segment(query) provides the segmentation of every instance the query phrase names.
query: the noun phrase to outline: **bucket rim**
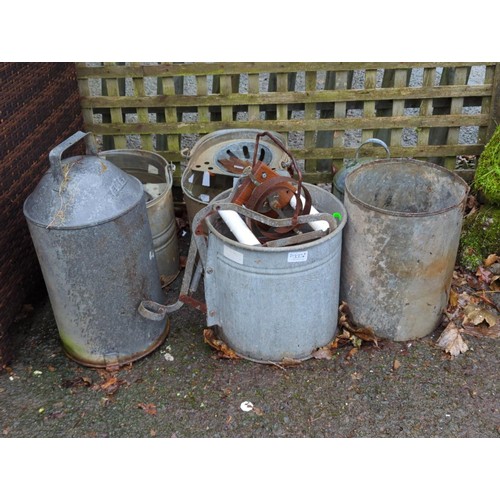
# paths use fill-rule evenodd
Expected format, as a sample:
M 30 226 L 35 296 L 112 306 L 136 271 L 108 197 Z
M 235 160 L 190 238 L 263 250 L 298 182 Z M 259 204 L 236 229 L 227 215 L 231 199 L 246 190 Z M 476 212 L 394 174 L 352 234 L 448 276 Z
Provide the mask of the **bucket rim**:
M 382 214 L 400 217 L 429 217 L 445 213 L 465 205 L 470 188 L 466 181 L 461 178 L 458 174 L 439 165 L 430 162 L 408 158 L 400 157 L 402 158 L 390 158 L 373 160 L 365 163 L 348 173 L 345 179 L 344 194 L 352 203 Z M 406 212 L 384 209 L 363 201 L 352 193 L 350 189 L 350 184 L 356 176 L 360 175 L 366 170 L 377 167 L 377 165 L 390 163 L 408 163 L 437 170 L 451 179 L 460 183 L 464 189 L 464 193 L 459 202 L 442 209 L 424 212 Z
M 168 160 L 161 155 L 153 151 L 137 149 L 114 149 L 112 150 L 107 150 L 99 152 L 97 156 L 105 156 L 114 154 L 118 154 L 126 156 L 136 156 L 149 157 L 153 158 L 163 164 L 162 167 L 164 167 L 167 186 L 166 192 L 173 187 L 173 177 L 171 169 L 169 168 L 169 164 Z
M 205 219 L 207 227 L 210 233 L 216 234 L 224 243 L 249 251 L 262 252 L 287 253 L 285 252 L 304 250 L 317 246 L 319 242 L 323 242 L 342 234 L 342 232 L 347 222 L 348 216 L 347 211 L 343 203 L 336 197 L 328 191 L 315 185 L 303 182 L 306 187 L 324 191 L 337 200 L 341 207 L 342 214 L 342 219 L 336 228 L 330 233 L 316 240 L 292 246 L 275 247 L 257 246 L 247 245 L 227 237 L 220 233 L 213 225 L 211 219 L 214 214 L 210 215 Z M 220 202 L 224 199 L 222 196 L 230 193 L 232 189 L 228 189 L 216 196 L 208 205 Z
M 98 153 L 98 156 L 105 156 L 107 160 L 113 163 L 113 158 L 112 157 L 115 153 L 119 155 L 133 157 L 133 156 L 151 158 L 158 161 L 162 165 L 152 165 L 159 168 L 162 168 L 164 172 L 166 188 L 157 196 L 151 199 L 146 201 L 146 205 L 147 209 L 154 207 L 164 201 L 172 191 L 173 187 L 173 175 L 172 170 L 169 166 L 169 162 L 161 155 L 153 151 L 137 149 L 115 149 L 113 150 L 108 150 Z M 131 173 L 130 169 L 120 167 L 115 165 L 126 173 L 139 180 L 143 185 L 143 182 L 133 173 Z

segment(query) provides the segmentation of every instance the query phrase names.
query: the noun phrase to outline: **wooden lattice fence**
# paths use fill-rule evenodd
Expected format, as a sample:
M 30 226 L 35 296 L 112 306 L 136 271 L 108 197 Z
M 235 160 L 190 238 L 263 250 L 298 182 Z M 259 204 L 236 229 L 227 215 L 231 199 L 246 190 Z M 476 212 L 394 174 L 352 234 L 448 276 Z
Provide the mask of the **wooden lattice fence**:
M 307 181 L 314 183 L 331 182 L 333 165 L 338 168 L 345 159 L 352 158 L 358 145 L 364 140 L 373 137 L 382 138 L 390 147 L 392 157 L 412 157 L 436 162 L 457 170 L 465 177 L 471 177 L 471 167 L 498 123 L 500 114 L 500 63 L 274 63 L 77 63 L 77 70 L 85 128 L 101 138 L 104 149 L 139 148 L 155 151 L 177 164 L 182 162 L 181 149 L 191 146 L 202 135 L 218 129 L 250 127 L 280 132 L 288 136 L 290 148 L 305 170 Z M 375 148 L 370 156 L 383 155 L 382 148 Z M 175 181 L 179 182 L 180 168 Z

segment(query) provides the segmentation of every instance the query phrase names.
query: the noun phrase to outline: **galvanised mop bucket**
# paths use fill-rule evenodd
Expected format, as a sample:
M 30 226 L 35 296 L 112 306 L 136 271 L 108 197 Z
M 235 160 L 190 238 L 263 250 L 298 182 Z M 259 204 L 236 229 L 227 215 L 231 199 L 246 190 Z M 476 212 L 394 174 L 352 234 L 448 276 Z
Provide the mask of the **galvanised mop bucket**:
M 224 226 L 218 214 L 212 214 L 205 219 L 208 230 L 208 249 L 199 253 L 206 253 L 206 260 L 204 280 L 207 311 L 207 326 L 216 327 L 217 335 L 240 356 L 258 362 L 280 362 L 285 359 L 304 360 L 310 358 L 314 350 L 330 343 L 336 335 L 337 329 L 342 233 L 347 217 L 343 204 L 328 191 L 311 184 L 304 184 L 310 192 L 315 207 L 322 214 L 327 214 L 332 221 L 334 211 L 340 215 L 341 220 L 329 234 L 313 241 L 292 246 L 278 247 L 253 246 L 240 243 L 233 238 L 230 233 L 222 231 Z M 207 208 L 215 207 L 229 195 L 228 190 L 218 196 Z M 195 216 L 195 227 L 199 220 Z
M 145 197 L 140 181 L 97 155 L 97 147 L 91 135 L 77 132 L 49 153 L 51 167 L 25 202 L 24 212 L 44 277 L 61 340 L 66 353 L 81 364 L 93 367 L 112 367 L 129 363 L 148 354 L 162 343 L 168 334 L 170 323 L 164 301 L 147 214 Z M 88 154 L 61 160 L 63 152 L 82 139 L 86 140 Z
M 172 187 L 173 183 L 172 168 L 162 156 L 154 152 L 135 149 L 125 149 L 123 150 L 110 150 L 99 153 L 99 157 L 106 159 L 127 173 L 135 177 L 141 181 L 146 195 L 146 205 L 159 272 L 168 281 L 172 280 L 179 272 L 179 253 Z
M 457 174 L 431 163 L 410 159 L 386 159 L 366 163 L 346 176 L 344 203 L 349 217 L 344 236 L 341 282 L 341 300 L 347 302 L 354 321 L 363 326 L 372 328 L 379 337 L 402 341 L 423 337 L 431 333 L 440 323 L 447 304 L 460 237 L 463 213 L 469 187 Z

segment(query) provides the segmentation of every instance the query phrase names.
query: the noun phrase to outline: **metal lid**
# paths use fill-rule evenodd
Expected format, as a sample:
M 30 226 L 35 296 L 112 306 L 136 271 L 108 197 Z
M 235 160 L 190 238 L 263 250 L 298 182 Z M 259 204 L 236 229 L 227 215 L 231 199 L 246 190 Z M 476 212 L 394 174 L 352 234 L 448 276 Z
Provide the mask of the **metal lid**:
M 112 163 L 97 156 L 97 146 L 92 136 L 82 132 L 77 132 L 50 152 L 49 157 L 51 166 L 31 195 L 24 202 L 24 213 L 26 218 L 35 224 L 49 228 L 70 229 L 96 225 L 115 219 L 137 205 L 144 196 L 142 185 L 138 179 L 124 172 Z M 87 155 L 76 156 L 61 160 L 62 152 L 83 138 L 85 138 L 87 146 Z
M 199 139 L 191 150 L 183 150 L 183 154 L 188 160 L 187 167 L 195 171 L 205 171 L 211 174 L 217 174 L 236 177 L 241 175 L 245 164 L 251 164 L 255 149 L 257 135 L 264 131 L 259 129 L 224 129 L 209 133 Z M 260 141 L 258 153 L 258 159 L 274 169 L 280 169 L 287 156 L 275 143 L 264 136 Z M 286 138 L 281 134 L 273 132 L 280 144 L 286 146 Z M 231 166 L 234 160 L 238 160 L 236 165 Z

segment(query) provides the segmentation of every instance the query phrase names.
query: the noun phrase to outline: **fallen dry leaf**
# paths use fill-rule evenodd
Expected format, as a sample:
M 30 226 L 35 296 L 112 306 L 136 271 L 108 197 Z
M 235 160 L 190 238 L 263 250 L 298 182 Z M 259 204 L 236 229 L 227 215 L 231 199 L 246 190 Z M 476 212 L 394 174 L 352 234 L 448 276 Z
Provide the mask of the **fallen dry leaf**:
M 253 411 L 256 415 L 260 416 L 264 415 L 264 411 L 261 408 L 253 406 L 255 407 L 253 407 Z
M 151 429 L 150 432 L 150 437 L 156 437 L 157 435 L 157 431 L 155 429 Z
M 437 342 L 438 346 L 444 349 L 444 351 L 454 356 L 467 351 L 468 347 L 460 335 L 460 331 L 457 327 L 454 322 L 450 322 L 443 331 Z
M 483 337 L 492 338 L 500 338 L 500 324 L 495 324 L 497 325 L 489 327 L 484 323 L 477 326 L 473 326 L 463 325 L 463 333 L 479 338 L 485 338 Z
M 452 288 L 450 291 L 449 304 L 452 308 L 453 308 L 457 307 L 458 303 L 459 294 Z
M 476 275 L 479 279 L 481 281 L 485 283 L 485 284 L 489 284 L 491 281 L 493 274 L 492 272 L 488 270 L 481 266 L 479 266 L 477 270 Z
M 495 292 L 499 292 L 500 290 L 500 276 L 495 276 L 492 280 L 490 287 L 491 291 Z
M 333 356 L 332 352 L 328 347 L 324 347 L 316 350 L 312 353 L 312 357 L 316 359 L 322 359 L 331 360 Z
M 490 327 L 495 325 L 497 321 L 497 318 L 495 314 L 487 310 L 472 304 L 469 304 L 464 310 L 463 325 L 470 324 L 477 326 L 483 322 L 483 321 L 487 323 Z
M 65 388 L 84 387 L 88 387 L 92 385 L 92 380 L 87 377 L 77 377 L 77 378 L 70 380 L 64 380 L 61 384 L 62 387 Z
M 356 347 L 353 347 L 348 353 L 346 356 L 346 359 L 349 360 L 360 350 Z
M 107 381 L 100 385 L 100 388 L 104 390 L 105 390 L 113 386 L 118 384 L 118 379 L 115 377 L 110 377 Z
M 157 414 L 157 410 L 155 405 L 151 403 L 147 404 L 143 403 L 139 403 L 138 406 L 138 408 L 140 408 L 144 410 L 147 414 L 151 415 L 155 415 Z
M 230 348 L 223 342 L 221 340 L 217 339 L 213 330 L 209 328 L 205 328 L 203 332 L 204 341 L 208 344 L 213 348 L 218 351 L 218 355 L 223 358 L 234 359 L 240 359 L 240 357 Z
M 360 326 L 355 324 L 352 320 L 349 308 L 346 302 L 342 301 L 339 307 L 339 318 L 338 322 L 341 329 L 346 330 L 360 339 L 367 342 L 373 342 L 377 347 L 380 339 L 376 336 L 371 328 L 367 327 Z
M 398 361 L 400 360 L 395 359 L 393 363 L 393 370 L 395 371 L 399 369 L 401 365 L 402 364 Z
M 484 265 L 485 267 L 489 267 L 490 266 L 496 262 L 500 262 L 500 257 L 499 257 L 495 254 L 490 254 L 484 261 Z

